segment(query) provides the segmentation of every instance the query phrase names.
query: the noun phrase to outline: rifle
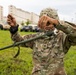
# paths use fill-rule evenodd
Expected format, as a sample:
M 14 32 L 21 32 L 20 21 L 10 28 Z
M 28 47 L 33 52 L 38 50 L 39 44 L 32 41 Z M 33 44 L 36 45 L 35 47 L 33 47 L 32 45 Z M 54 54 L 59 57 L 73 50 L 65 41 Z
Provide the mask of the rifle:
M 18 42 L 12 44 L 4 47 L 2 48 L 0 48 L 0 52 L 1 50 L 5 50 L 5 49 L 18 46 L 18 51 L 14 57 L 15 58 L 19 55 L 20 51 L 20 49 L 19 45 L 25 43 L 39 39 L 45 36 L 50 36 L 54 35 L 54 32 L 53 31 L 49 31 L 45 33 L 42 35 L 38 35 L 40 36 L 35 37 L 25 40 Z

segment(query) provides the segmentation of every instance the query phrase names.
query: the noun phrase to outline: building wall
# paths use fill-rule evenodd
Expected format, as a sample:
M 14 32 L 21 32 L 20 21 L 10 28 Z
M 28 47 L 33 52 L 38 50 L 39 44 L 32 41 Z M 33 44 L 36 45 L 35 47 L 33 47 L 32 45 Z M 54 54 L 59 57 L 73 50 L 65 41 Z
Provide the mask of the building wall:
M 4 20 L 3 19 L 3 8 L 4 7 L 0 6 L 0 21 Z
M 38 15 L 32 12 L 25 11 L 21 9 L 14 7 L 16 6 L 10 5 L 9 8 L 9 13 L 13 15 L 16 19 L 18 23 L 21 23 L 22 21 L 26 22 L 28 20 L 32 23 L 37 24 L 39 17 Z
M 35 14 L 36 13 L 31 12 L 31 20 L 33 24 L 37 24 L 39 19 L 39 15 Z

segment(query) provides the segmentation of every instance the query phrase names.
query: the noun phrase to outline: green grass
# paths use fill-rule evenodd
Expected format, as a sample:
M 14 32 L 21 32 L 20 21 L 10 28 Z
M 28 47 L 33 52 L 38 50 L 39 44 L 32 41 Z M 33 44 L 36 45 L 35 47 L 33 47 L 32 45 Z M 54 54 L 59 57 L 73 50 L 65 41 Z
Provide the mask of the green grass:
M 69 51 L 66 55 L 64 59 L 65 68 L 67 72 L 68 75 L 76 75 L 76 46 L 72 46 Z
M 20 54 L 17 58 L 13 58 L 17 51 L 17 48 L 11 48 L 1 51 L 0 52 L 0 75 L 31 75 L 31 71 L 33 66 L 32 63 L 32 50 L 29 48 L 25 48 L 21 47 Z M 72 46 L 69 51 L 66 55 L 64 59 L 64 63 L 66 71 L 67 71 L 68 75 L 76 75 L 76 47 L 74 46 L 75 47 Z M 0 30 L 0 48 L 11 44 L 14 42 L 11 40 L 9 31 L 4 31 Z M 33 32 L 20 32 L 21 35 L 24 35 L 27 34 L 25 35 L 30 34 Z
M 21 47 L 20 54 L 17 58 L 13 58 L 16 53 L 18 49 L 16 48 L 11 48 L 1 51 L 0 52 L 0 75 L 30 75 L 32 68 L 32 50 L 29 48 L 25 48 Z M 10 35 L 9 31 L 4 31 L 0 30 L 0 48 L 11 44 L 13 43 L 10 37 Z M 29 32 L 22 32 L 20 34 L 22 35 L 27 34 L 25 35 L 30 34 L 33 32 L 31 32 L 27 33 Z

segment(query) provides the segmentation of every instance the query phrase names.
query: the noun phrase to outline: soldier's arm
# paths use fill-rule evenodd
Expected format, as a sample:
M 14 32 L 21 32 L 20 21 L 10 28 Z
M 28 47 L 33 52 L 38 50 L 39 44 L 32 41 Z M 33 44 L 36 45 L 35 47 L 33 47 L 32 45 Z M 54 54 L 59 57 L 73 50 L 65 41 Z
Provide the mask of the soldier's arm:
M 43 16 L 39 19 L 38 26 L 43 26 L 47 25 L 45 26 L 54 25 L 54 27 L 58 29 L 59 30 L 63 31 L 66 35 L 68 38 L 68 42 L 69 40 L 70 44 L 72 44 L 76 45 L 76 28 L 75 24 L 70 23 L 65 21 L 59 21 L 55 19 L 51 18 L 47 16 Z
M 59 21 L 59 24 L 54 26 L 56 27 L 56 28 L 62 31 L 68 35 L 68 36 L 72 37 L 76 37 L 76 28 L 74 24 L 72 26 L 72 23 L 65 21 Z
M 28 35 L 24 37 L 21 36 L 18 31 L 18 26 L 19 26 L 16 22 L 16 20 L 12 15 L 8 14 L 7 18 L 7 22 L 10 26 L 10 31 L 9 29 L 11 36 L 11 37 L 14 42 L 18 42 L 24 40 L 26 40 L 30 38 L 30 36 L 33 37 L 33 35 Z M 21 46 L 30 47 L 32 48 L 33 47 L 32 44 L 33 46 L 33 41 L 31 42 L 26 44 L 25 42 L 25 44 L 21 44 Z
M 65 21 L 60 21 L 58 25 L 56 25 L 56 28 L 64 32 L 64 34 L 65 32 L 68 38 L 69 43 L 72 45 L 76 45 L 76 25 L 72 23 Z
M 34 37 L 36 35 L 34 34 L 25 35 L 21 36 L 17 30 L 17 32 L 13 34 L 11 32 L 11 37 L 14 42 L 19 42 L 25 40 L 27 40 Z M 32 48 L 34 43 L 34 41 L 32 41 L 28 43 L 24 43 L 19 46 L 25 47 L 29 47 Z
M 65 33 L 69 36 L 74 37 L 76 36 L 76 27 L 74 27 L 75 25 L 73 23 L 73 25 L 65 21 L 61 21 L 51 18 L 47 16 L 42 16 L 39 20 L 38 25 L 39 27 L 42 26 L 40 27 L 45 26 L 53 26 L 59 30 L 63 31 Z M 49 28 L 52 29 L 52 27 Z

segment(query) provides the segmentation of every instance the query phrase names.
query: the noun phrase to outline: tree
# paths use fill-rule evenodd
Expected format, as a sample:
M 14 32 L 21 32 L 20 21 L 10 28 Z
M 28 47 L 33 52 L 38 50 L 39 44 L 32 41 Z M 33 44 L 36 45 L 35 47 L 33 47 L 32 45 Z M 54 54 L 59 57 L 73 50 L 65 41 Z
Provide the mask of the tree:
M 24 22 L 22 20 L 21 25 L 24 26 Z
M 27 19 L 26 24 L 27 25 L 29 25 L 31 23 L 29 19 Z

